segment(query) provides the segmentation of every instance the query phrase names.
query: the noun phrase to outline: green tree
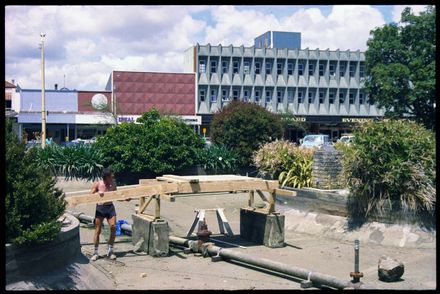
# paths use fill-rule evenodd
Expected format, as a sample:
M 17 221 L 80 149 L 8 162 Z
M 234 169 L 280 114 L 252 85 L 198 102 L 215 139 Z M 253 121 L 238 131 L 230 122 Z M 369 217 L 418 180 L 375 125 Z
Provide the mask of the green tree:
M 112 167 L 115 172 L 120 173 L 147 173 L 160 174 L 180 170 L 197 163 L 198 154 L 204 146 L 203 140 L 199 135 L 195 134 L 193 129 L 180 120 L 175 118 L 161 115 L 155 108 L 145 113 L 137 120 L 138 124 L 132 123 L 122 123 L 112 127 L 107 130 L 106 134 L 97 138 L 96 147 L 103 153 L 105 165 Z
M 367 41 L 366 62 L 366 75 L 365 88 L 369 96 L 369 100 L 385 110 L 385 116 L 393 118 L 414 117 L 418 122 L 423 124 L 430 129 L 435 129 L 435 66 L 436 44 L 436 11 L 435 6 L 427 6 L 426 10 L 417 16 L 412 13 L 410 8 L 405 8 L 401 15 L 401 22 L 388 24 L 370 32 L 371 38 Z
M 53 240 L 56 238 L 61 227 L 57 220 L 64 212 L 66 204 L 64 198 L 64 193 L 59 189 L 55 187 L 56 180 L 49 169 L 44 168 L 36 159 L 36 148 L 32 148 L 26 151 L 24 143 L 20 142 L 12 130 L 12 123 L 7 118 L 5 135 L 6 143 L 6 190 L 5 207 L 6 221 L 5 225 L 6 235 L 6 242 L 19 243 L 17 244 L 30 243 L 41 243 Z
M 214 116 L 211 125 L 211 136 L 214 143 L 222 144 L 229 148 L 236 150 L 240 154 L 242 163 L 245 165 L 251 164 L 253 152 L 257 150 L 261 144 L 281 138 L 283 134 L 283 129 L 281 120 L 279 116 L 270 112 L 261 106 L 250 102 L 232 101 L 218 112 Z

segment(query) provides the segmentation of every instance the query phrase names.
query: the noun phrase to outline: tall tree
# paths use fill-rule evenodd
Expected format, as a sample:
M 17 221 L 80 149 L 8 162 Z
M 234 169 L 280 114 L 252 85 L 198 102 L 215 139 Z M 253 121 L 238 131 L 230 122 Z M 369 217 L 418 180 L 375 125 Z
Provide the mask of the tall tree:
M 414 15 L 408 7 L 401 13 L 401 22 L 388 24 L 370 32 L 370 38 L 367 42 L 366 61 L 366 70 L 367 78 L 365 82 L 365 88 L 369 96 L 370 102 L 384 108 L 386 117 L 412 117 L 430 129 L 435 129 L 435 99 L 436 95 L 435 82 L 436 27 L 436 6 L 427 6 L 425 11 L 421 12 L 419 16 Z

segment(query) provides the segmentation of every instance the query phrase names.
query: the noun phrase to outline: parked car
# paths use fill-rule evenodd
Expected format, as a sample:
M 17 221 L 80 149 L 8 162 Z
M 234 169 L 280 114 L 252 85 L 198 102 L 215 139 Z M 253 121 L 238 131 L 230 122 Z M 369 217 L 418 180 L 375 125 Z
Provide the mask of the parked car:
M 349 144 L 353 142 L 354 137 L 353 135 L 344 135 L 337 141 L 340 142 Z
M 28 149 L 34 147 L 41 147 L 41 140 L 30 140 L 26 143 L 25 148 Z
M 332 145 L 330 140 L 329 135 L 319 134 L 314 134 L 312 135 L 307 135 L 302 139 L 300 141 L 301 145 L 299 146 L 302 148 L 310 148 L 314 147 L 321 148 L 324 146 L 328 146 Z

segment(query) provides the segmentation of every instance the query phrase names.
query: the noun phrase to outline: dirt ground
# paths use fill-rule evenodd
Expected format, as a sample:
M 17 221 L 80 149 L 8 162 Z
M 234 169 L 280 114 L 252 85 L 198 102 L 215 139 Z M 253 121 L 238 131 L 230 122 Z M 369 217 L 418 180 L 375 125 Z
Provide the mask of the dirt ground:
M 112 261 L 104 257 L 88 264 L 99 271 L 100 285 L 105 284 L 107 288 L 122 290 L 132 289 L 141 290 L 190 289 L 241 290 L 246 289 L 300 289 L 300 280 L 230 261 L 211 262 L 211 258 L 204 258 L 198 254 L 184 254 L 181 248 L 170 248 L 169 257 L 154 257 L 134 252 L 130 236 L 117 236 L 114 248 L 118 260 Z M 218 242 L 216 245 L 281 262 L 287 264 L 330 275 L 345 280 L 350 280 L 349 273 L 354 270 L 354 246 L 352 242 L 342 241 L 311 234 L 300 234 L 286 229 L 285 236 L 285 248 L 269 248 L 251 243 L 240 239 L 239 212 L 241 207 L 247 204 L 247 193 L 226 193 L 195 196 L 178 197 L 174 203 L 161 200 L 161 213 L 163 218 L 167 220 L 173 236 L 185 236 L 194 219 L 195 209 L 210 208 L 223 208 L 235 235 L 230 237 L 220 235 L 215 213 L 208 213 L 206 217 L 209 228 L 213 233 L 213 238 L 246 247 L 242 248 Z M 412 289 L 417 290 L 436 289 L 436 248 L 404 248 L 360 243 L 360 270 L 365 276 L 360 280 L 377 289 Z M 404 262 L 405 270 L 401 280 L 393 283 L 379 282 L 377 271 L 378 261 L 381 255 L 388 255 Z M 80 235 L 83 253 L 88 257 L 93 250 L 93 228 L 85 224 L 81 224 Z M 132 223 L 131 217 L 139 200 L 133 200 L 129 202 L 115 202 L 118 218 Z M 61 181 L 57 184 L 67 192 L 89 189 L 91 184 L 82 182 L 67 182 Z M 100 289 L 93 281 L 97 275 L 88 274 L 83 270 L 78 274 L 83 285 L 81 288 Z M 95 205 L 81 205 L 70 210 L 94 216 Z M 100 255 L 105 255 L 106 243 L 109 233 L 106 226 L 101 237 Z

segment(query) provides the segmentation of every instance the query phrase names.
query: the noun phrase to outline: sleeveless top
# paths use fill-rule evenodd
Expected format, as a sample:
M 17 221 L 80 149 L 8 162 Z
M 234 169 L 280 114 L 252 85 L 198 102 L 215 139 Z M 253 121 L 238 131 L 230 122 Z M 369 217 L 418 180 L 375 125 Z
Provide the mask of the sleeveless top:
M 102 192 L 106 192 L 113 191 L 114 189 L 114 183 L 110 184 L 108 189 L 103 180 L 100 180 L 98 183 L 98 193 Z M 96 204 L 98 205 L 110 205 L 114 203 L 112 201 L 108 201 L 106 202 L 100 202 Z

